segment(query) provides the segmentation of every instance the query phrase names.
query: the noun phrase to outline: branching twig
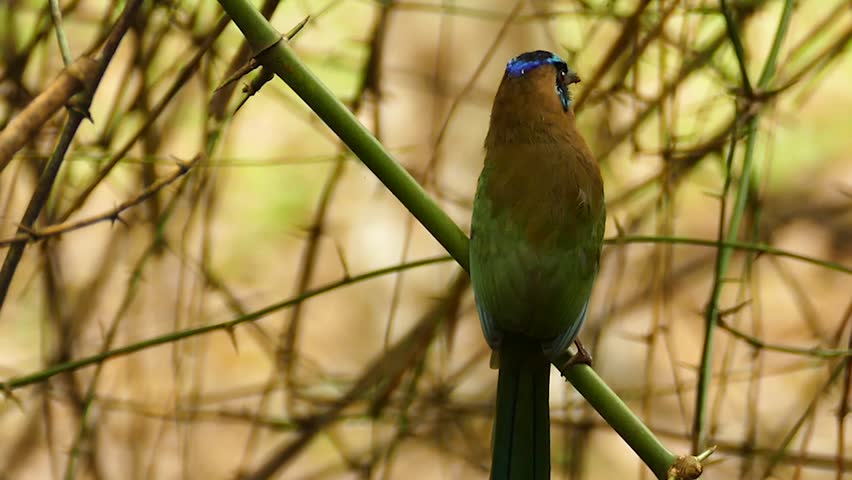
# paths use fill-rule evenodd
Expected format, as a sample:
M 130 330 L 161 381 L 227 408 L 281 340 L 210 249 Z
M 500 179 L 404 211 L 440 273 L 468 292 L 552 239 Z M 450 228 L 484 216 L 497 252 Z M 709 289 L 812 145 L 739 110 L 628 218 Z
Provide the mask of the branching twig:
M 7 239 L 0 239 L 0 247 L 33 241 L 38 241 L 106 221 L 113 222 L 124 222 L 120 215 L 125 211 L 143 202 L 190 171 L 198 162 L 200 157 L 196 157 L 187 163 L 178 162 L 178 168 L 171 174 L 158 180 L 140 193 L 109 210 L 93 216 L 78 220 L 51 225 L 40 229 L 31 229 L 24 227 L 26 232 Z

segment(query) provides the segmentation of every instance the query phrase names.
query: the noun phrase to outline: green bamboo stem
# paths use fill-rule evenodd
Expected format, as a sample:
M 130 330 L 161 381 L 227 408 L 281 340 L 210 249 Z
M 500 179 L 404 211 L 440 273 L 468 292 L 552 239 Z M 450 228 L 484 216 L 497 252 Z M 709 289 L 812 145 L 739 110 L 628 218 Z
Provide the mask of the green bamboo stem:
M 337 135 L 421 223 L 466 271 L 468 266 L 467 239 L 465 234 L 429 196 L 405 169 L 397 163 L 378 141 L 335 96 L 301 61 L 281 36 L 257 10 L 245 0 L 220 0 L 221 5 L 243 33 L 255 52 L 260 63 L 280 77 Z
M 677 459 L 676 455 L 669 451 L 654 435 L 650 430 L 588 365 L 576 365 L 566 369 L 562 368 L 571 355 L 567 354 L 557 359 L 554 363 L 563 375 L 642 460 L 651 470 L 658 479 L 667 479 L 669 471 Z
M 414 261 L 372 271 L 362 274 L 345 278 L 244 315 L 239 316 L 230 320 L 176 331 L 79 359 L 57 364 L 38 372 L 13 378 L 0 383 L 0 392 L 10 396 L 15 389 L 44 382 L 54 376 L 99 364 L 107 360 L 127 355 L 150 348 L 175 342 L 196 336 L 217 331 L 230 331 L 240 324 L 256 320 L 316 296 L 353 284 L 388 274 L 449 261 L 449 257 L 441 256 Z
M 721 248 L 761 254 L 765 254 L 792 259 L 847 274 L 852 274 L 852 267 L 838 263 L 800 254 L 760 243 L 711 239 L 656 235 L 652 236 L 638 235 L 626 235 L 608 238 L 604 240 L 604 244 L 615 245 L 638 243 L 665 244 L 700 246 L 716 248 Z
M 707 419 L 708 415 L 707 406 L 712 372 L 714 340 L 720 312 L 719 300 L 721 296 L 723 280 L 726 276 L 732 255 L 734 249 L 724 246 L 719 251 L 716 264 L 713 287 L 705 312 L 705 337 L 699 370 L 692 437 L 692 450 L 696 453 L 706 448 L 708 433 Z M 734 243 L 738 236 L 751 186 L 751 179 L 759 119 L 759 115 L 755 115 L 748 121 L 746 143 L 739 183 L 725 241 Z M 775 71 L 777 59 L 790 22 L 794 1 L 786 0 L 781 15 L 771 49 L 758 82 L 758 92 L 762 92 L 769 86 Z M 725 2 L 720 0 L 722 10 L 726 15 L 728 34 L 734 46 L 741 67 L 742 81 L 743 85 L 750 85 L 744 64 L 741 36 L 727 9 Z M 750 96 L 744 100 L 749 101 L 755 100 Z M 734 154 L 732 145 L 729 155 Z
M 245 0 L 218 0 L 252 46 L 260 63 L 276 73 L 340 138 L 424 226 L 463 268 L 468 269 L 468 239 L 462 231 L 431 199 L 421 186 L 401 167 L 372 135 L 312 72 L 302 63 L 279 33 Z M 665 448 L 591 368 L 572 369 L 568 376 L 571 382 L 620 434 L 624 435 L 627 442 L 660 479 L 667 478 L 669 468 L 677 458 Z

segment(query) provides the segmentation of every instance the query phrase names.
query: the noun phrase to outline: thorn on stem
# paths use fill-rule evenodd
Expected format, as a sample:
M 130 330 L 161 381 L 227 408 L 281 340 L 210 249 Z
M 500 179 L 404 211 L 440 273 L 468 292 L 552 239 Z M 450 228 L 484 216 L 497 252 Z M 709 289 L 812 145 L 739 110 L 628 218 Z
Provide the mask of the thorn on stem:
M 230 340 L 235 351 L 235 353 L 239 354 L 238 342 L 237 341 L 235 333 L 235 329 L 233 325 L 230 325 L 225 328 L 226 333 L 227 333 Z
M 24 413 L 24 408 L 22 403 L 19 398 L 15 395 L 7 382 L 3 382 L 0 386 L 0 390 L 5 397 L 9 399 Z
M 127 227 L 129 227 L 129 224 L 121 217 L 120 212 L 116 212 L 111 216 L 109 218 L 110 222 L 113 227 L 117 221 Z

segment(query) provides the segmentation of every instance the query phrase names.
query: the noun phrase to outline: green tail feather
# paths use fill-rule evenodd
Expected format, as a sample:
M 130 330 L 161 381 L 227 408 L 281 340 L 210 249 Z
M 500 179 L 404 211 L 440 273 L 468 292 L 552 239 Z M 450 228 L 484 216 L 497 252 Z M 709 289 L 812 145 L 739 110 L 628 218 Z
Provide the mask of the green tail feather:
M 499 371 L 495 421 L 493 433 L 493 451 L 491 479 L 496 480 L 544 480 L 550 478 L 550 446 L 549 389 L 550 363 L 544 355 L 539 341 L 524 336 L 506 335 L 501 341 L 499 352 Z

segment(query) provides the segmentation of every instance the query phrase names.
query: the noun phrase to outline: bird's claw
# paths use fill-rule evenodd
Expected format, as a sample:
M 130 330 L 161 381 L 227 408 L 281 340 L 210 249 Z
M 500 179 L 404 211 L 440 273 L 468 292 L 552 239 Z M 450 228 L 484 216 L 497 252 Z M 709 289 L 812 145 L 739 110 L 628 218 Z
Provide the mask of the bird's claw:
M 590 367 L 592 366 L 592 356 L 579 340 L 575 340 L 575 344 L 577 348 L 577 352 L 569 359 L 565 362 L 560 371 L 564 372 L 573 366 L 579 364 L 584 364 Z

